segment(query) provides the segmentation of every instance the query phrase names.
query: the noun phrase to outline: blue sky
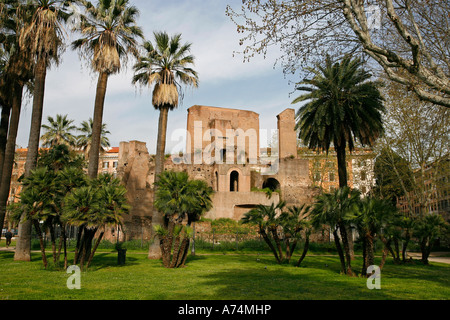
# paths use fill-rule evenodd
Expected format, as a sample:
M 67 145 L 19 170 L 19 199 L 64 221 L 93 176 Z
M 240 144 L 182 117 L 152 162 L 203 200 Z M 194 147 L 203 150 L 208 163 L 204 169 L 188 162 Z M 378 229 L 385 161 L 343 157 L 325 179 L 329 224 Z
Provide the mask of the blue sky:
M 234 8 L 239 8 L 242 4 L 241 0 L 187 0 L 165 1 L 131 0 L 140 10 L 139 25 L 143 28 L 146 39 L 153 40 L 153 31 L 165 31 L 170 34 L 181 33 L 183 42 L 192 42 L 192 53 L 196 58 L 195 69 L 199 74 L 200 84 L 198 89 L 187 89 L 181 106 L 169 114 L 167 151 L 171 151 L 181 141 L 171 141 L 171 134 L 178 129 L 185 129 L 187 121 L 187 109 L 194 105 L 203 105 L 250 110 L 260 114 L 260 127 L 267 130 L 276 129 L 276 115 L 288 108 L 299 108 L 291 105 L 293 86 L 289 81 L 284 75 L 280 66 L 273 67 L 277 56 L 276 49 L 272 50 L 266 58 L 256 57 L 244 64 L 242 55 L 233 55 L 233 51 L 240 51 L 239 35 L 234 24 L 225 13 L 226 5 L 230 4 Z M 118 146 L 121 141 L 137 140 L 146 142 L 150 153 L 155 153 L 159 112 L 151 106 L 151 90 L 147 88 L 137 88 L 130 83 L 133 73 L 131 68 L 124 68 L 120 74 L 111 76 L 109 80 L 104 111 L 104 120 L 111 134 L 109 138 L 112 146 Z M 43 123 L 47 122 L 47 115 L 65 114 L 77 124 L 93 116 L 93 112 L 97 75 L 91 71 L 85 61 L 80 60 L 77 53 L 68 48 L 63 56 L 62 61 L 58 67 L 53 67 L 48 71 L 45 95 Z M 23 107 L 17 143 L 21 147 L 27 147 L 32 104 L 29 99 Z M 261 141 L 261 145 L 265 146 L 265 141 Z

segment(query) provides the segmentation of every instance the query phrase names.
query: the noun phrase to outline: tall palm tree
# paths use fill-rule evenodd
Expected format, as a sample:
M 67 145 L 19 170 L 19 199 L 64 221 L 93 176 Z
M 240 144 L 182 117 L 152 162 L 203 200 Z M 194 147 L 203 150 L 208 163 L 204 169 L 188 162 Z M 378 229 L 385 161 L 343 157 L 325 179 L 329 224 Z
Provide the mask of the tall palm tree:
M 152 100 L 153 107 L 160 112 L 158 131 L 157 147 L 155 163 L 155 181 L 156 183 L 164 169 L 165 152 L 168 112 L 178 107 L 181 85 L 186 85 L 198 87 L 198 76 L 196 71 L 189 67 L 194 64 L 194 56 L 190 54 L 191 47 L 191 43 L 181 44 L 181 34 L 176 34 L 170 38 L 166 32 L 154 32 L 155 43 L 155 47 L 150 41 L 146 41 L 143 46 L 145 51 L 145 55 L 140 57 L 134 68 L 135 72 L 133 83 L 148 86 L 154 85 Z M 149 258 L 160 259 L 159 247 L 156 242 L 150 247 Z M 154 210 L 152 219 L 152 223 L 156 225 L 162 223 L 162 214 Z
M 71 132 L 77 128 L 71 124 L 75 121 L 67 119 L 67 115 L 63 115 L 57 114 L 55 119 L 49 115 L 47 119 L 49 124 L 42 125 L 42 128 L 47 131 L 42 135 L 41 139 L 44 147 L 51 147 L 56 145 L 63 144 L 71 147 L 75 146 L 76 138 Z
M 346 55 L 341 62 L 334 62 L 328 55 L 323 66 L 319 65 L 316 69 L 307 69 L 314 74 L 313 79 L 306 79 L 302 81 L 297 89 L 308 93 L 301 95 L 292 102 L 294 104 L 305 101 L 309 101 L 298 110 L 296 128 L 299 132 L 299 137 L 311 149 L 328 152 L 332 143 L 337 154 L 339 181 L 340 187 L 347 187 L 346 148 L 353 152 L 357 139 L 363 145 L 372 146 L 377 137 L 381 135 L 383 131 L 382 114 L 385 110 L 378 83 L 369 81 L 372 75 L 362 68 L 363 62 L 359 59 Z
M 89 155 L 92 143 L 93 120 L 90 117 L 88 121 L 83 121 L 78 129 L 82 133 L 77 136 L 77 147 L 83 150 L 86 159 L 89 159 Z M 111 133 L 106 129 L 107 125 L 103 123 L 101 129 L 100 148 L 100 152 L 104 152 L 105 148 L 110 147 L 110 143 L 108 138 L 106 135 Z
M 24 48 L 19 45 L 19 37 L 24 25 L 29 19 L 31 15 L 29 11 L 23 8 L 20 1 L 0 1 L 0 12 L 1 46 L 4 53 L 2 64 L 2 72 L 0 76 L 0 90 L 2 98 L 2 113 L 10 108 L 10 116 L 8 128 L 3 127 L 8 133 L 2 166 L 0 180 L 0 227 L 3 226 L 9 192 L 14 161 L 17 135 L 21 109 L 23 89 L 30 81 L 32 77 L 32 63 L 30 57 L 31 52 L 29 48 Z M 18 260 L 30 260 L 30 243 L 29 238 L 25 235 L 17 242 L 15 257 Z M 27 223 L 26 230 L 30 230 L 29 235 L 31 231 L 31 223 Z M 29 244 L 24 247 L 20 244 L 24 241 Z
M 28 145 L 27 157 L 25 165 L 25 177 L 28 177 L 36 167 L 39 149 L 40 134 L 42 121 L 44 98 L 45 85 L 47 70 L 52 63 L 58 63 L 61 55 L 64 49 L 64 35 L 63 24 L 70 16 L 70 7 L 67 5 L 76 1 L 66 0 L 32 0 L 23 5 L 23 10 L 27 11 L 32 15 L 30 20 L 26 22 L 20 32 L 19 41 L 20 47 L 24 50 L 30 50 L 32 54 L 31 60 L 34 65 L 34 75 L 33 102 L 30 131 Z M 26 221 L 22 226 L 19 224 L 19 237 L 18 248 L 25 247 L 25 259 L 26 259 L 31 238 L 31 225 Z
M 99 154 L 101 142 L 101 136 L 104 104 L 107 86 L 108 77 L 119 72 L 123 63 L 125 65 L 129 54 L 137 56 L 138 52 L 137 45 L 137 39 L 143 38 L 143 33 L 140 27 L 136 26 L 136 20 L 139 14 L 138 9 L 130 4 L 130 0 L 118 0 L 114 1 L 106 0 L 99 0 L 95 7 L 90 1 L 82 0 L 81 2 L 85 9 L 85 15 L 81 16 L 81 20 L 79 25 L 75 29 L 81 33 L 82 37 L 72 43 L 72 48 L 80 51 L 82 55 L 92 63 L 93 70 L 99 74 L 96 93 L 93 121 L 92 140 L 91 148 L 89 156 L 89 164 L 88 173 L 91 178 L 95 178 L 98 173 Z

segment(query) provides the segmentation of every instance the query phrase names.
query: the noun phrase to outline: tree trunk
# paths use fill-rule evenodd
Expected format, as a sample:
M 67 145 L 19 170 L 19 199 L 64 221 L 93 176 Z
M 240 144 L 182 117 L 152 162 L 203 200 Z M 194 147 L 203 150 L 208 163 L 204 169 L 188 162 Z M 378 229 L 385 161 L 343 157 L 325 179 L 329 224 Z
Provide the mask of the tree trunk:
M 302 262 L 306 256 L 307 252 L 309 248 L 310 237 L 308 234 L 306 237 L 305 243 L 302 254 L 296 265 L 296 267 L 300 267 L 300 266 Z
M 334 239 L 337 251 L 340 259 L 341 265 L 341 271 L 346 274 L 347 272 L 344 254 L 342 248 L 340 244 L 340 239 L 338 235 L 337 229 L 336 228 L 333 232 Z
M 96 251 L 104 235 L 104 231 L 103 233 L 102 231 L 98 238 L 90 255 L 88 260 L 86 268 L 87 267 L 88 269 L 92 261 Z
M 177 267 L 179 258 L 180 248 L 180 236 L 177 236 L 175 239 L 173 247 L 173 253 L 172 258 L 170 264 L 170 268 L 174 268 Z
M 374 255 L 375 255 L 374 250 L 374 242 L 373 244 L 374 236 L 370 233 L 368 234 L 367 235 L 367 267 L 371 266 L 375 264 L 375 260 Z
M 380 264 L 380 270 L 382 270 L 385 264 L 389 251 L 389 249 L 387 245 L 385 245 L 383 252 L 382 258 Z
M 367 265 L 368 267 L 367 260 L 367 241 L 366 237 L 363 237 L 362 240 L 363 258 L 363 265 L 361 270 L 361 274 L 362 276 L 366 276 L 367 272 Z
M 347 172 L 346 151 L 346 146 L 345 142 L 340 146 L 336 146 L 336 149 L 338 166 L 339 188 L 343 188 L 348 186 L 348 176 Z M 354 250 L 352 234 L 350 227 L 346 226 L 346 232 L 347 236 L 346 240 L 349 247 L 350 258 L 353 259 L 354 257 Z M 346 140 L 342 137 L 343 141 Z
M 264 229 L 260 229 L 260 233 L 262 236 L 265 242 L 266 242 L 273 253 L 275 257 L 277 262 L 280 263 L 282 262 L 279 256 L 278 255 L 277 251 L 273 245 L 270 239 Z
M 42 122 L 43 106 L 44 100 L 47 65 L 45 58 L 40 58 L 36 64 L 34 78 L 35 82 L 31 123 L 28 146 L 24 177 L 27 178 L 36 167 L 39 150 L 40 135 Z M 31 253 L 24 250 L 31 250 L 31 224 L 27 226 L 26 222 L 22 227 L 19 223 L 19 240 L 17 244 L 22 251 L 22 259 L 27 259 L 27 255 L 31 255 Z M 19 256 L 15 256 L 15 260 L 19 260 Z
M 77 238 L 77 242 L 75 247 L 75 251 L 73 264 L 75 265 L 78 263 L 79 255 L 81 251 L 82 247 L 84 234 L 83 229 L 84 231 L 84 226 L 80 226 L 78 229 Z
M 346 273 L 347 275 L 354 276 L 354 274 L 352 270 L 351 262 L 352 258 L 351 257 L 349 244 L 348 240 L 347 229 L 346 227 L 342 222 L 339 227 L 342 239 L 344 250 L 346 262 Z
M 159 181 L 159 175 L 164 171 L 165 153 L 166 138 L 167 130 L 167 125 L 169 108 L 168 106 L 164 106 L 160 108 L 160 114 L 158 127 L 157 150 L 155 160 L 155 182 Z M 152 245 L 150 245 L 148 257 L 150 259 L 161 259 L 161 249 L 159 245 L 159 241 L 157 235 L 153 238 L 155 239 Z M 155 207 L 152 214 L 152 225 L 154 226 L 163 224 L 163 218 L 162 214 Z M 155 196 L 157 187 L 155 184 L 154 187 L 153 193 Z
M 178 264 L 178 267 L 184 267 L 188 255 L 189 249 L 190 239 L 188 238 L 184 239 L 183 239 L 182 245 L 181 248 L 181 252 L 182 254 L 180 256 L 181 260 Z
M 410 234 L 409 230 L 407 230 L 406 229 L 405 240 L 402 247 L 402 257 L 403 263 L 405 263 L 407 259 L 406 258 L 406 253 L 409 242 L 411 237 Z
M 11 108 L 8 104 L 8 106 L 3 103 L 1 107 L 2 107 L 1 117 L 0 124 L 0 180 L 2 176 L 5 153 L 7 142 L 8 133 L 9 127 L 9 120 L 11 112 Z
M 8 135 L 2 172 L 0 190 L 0 230 L 3 229 L 4 219 L 5 221 L 6 210 L 10 189 L 11 180 L 14 163 L 15 149 L 21 109 L 22 99 L 23 87 L 19 86 L 15 86 L 11 96 L 11 115 Z
M 52 219 L 51 220 L 49 224 L 49 229 L 51 241 L 52 249 L 53 261 L 55 265 L 57 260 L 56 243 L 55 230 Z
M 97 177 L 99 168 L 99 158 L 101 142 L 101 134 L 103 122 L 103 112 L 108 80 L 108 73 L 100 72 L 97 85 L 93 119 L 92 138 L 91 145 L 89 153 L 89 157 L 88 176 L 94 179 Z
M 277 229 L 278 228 L 271 228 L 271 232 L 273 237 L 278 251 L 280 263 L 282 263 L 284 262 L 284 258 L 283 251 L 281 246 L 281 242 L 278 236 Z
M 33 223 L 35 227 L 36 232 L 38 235 L 40 243 L 41 253 L 44 266 L 45 270 L 46 269 L 48 264 L 47 261 L 45 250 L 44 242 L 43 240 L 42 233 L 41 229 L 39 225 L 39 221 L 33 219 Z

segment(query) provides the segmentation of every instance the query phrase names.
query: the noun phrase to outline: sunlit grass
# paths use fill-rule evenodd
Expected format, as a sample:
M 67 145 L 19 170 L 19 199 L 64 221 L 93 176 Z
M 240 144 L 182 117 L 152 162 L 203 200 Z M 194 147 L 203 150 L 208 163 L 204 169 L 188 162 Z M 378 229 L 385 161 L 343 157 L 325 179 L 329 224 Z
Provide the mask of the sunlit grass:
M 101 252 L 96 255 L 92 267 L 81 274 L 81 290 L 69 290 L 66 285 L 69 274 L 54 267 L 44 270 L 38 253 L 33 253 L 33 262 L 14 262 L 12 253 L 1 252 L 0 257 L 0 266 L 2 273 L 0 280 L 0 299 L 23 300 L 99 300 L 181 300 L 296 300 L 379 299 L 387 300 L 422 299 L 436 299 L 447 300 L 450 296 L 450 283 L 448 278 L 450 266 L 432 263 L 429 267 L 419 264 L 399 266 L 388 263 L 382 271 L 382 290 L 368 290 L 365 278 L 356 277 L 352 278 L 339 274 L 339 261 L 337 257 L 321 256 L 308 256 L 301 267 L 297 268 L 292 265 L 278 265 L 270 255 L 198 255 L 189 258 L 186 269 L 164 269 L 160 261 L 148 260 L 146 254 L 131 253 L 127 255 L 127 262 L 125 266 L 117 266 L 117 253 L 109 252 Z M 355 270 L 359 270 L 361 263 L 357 258 L 354 262 Z

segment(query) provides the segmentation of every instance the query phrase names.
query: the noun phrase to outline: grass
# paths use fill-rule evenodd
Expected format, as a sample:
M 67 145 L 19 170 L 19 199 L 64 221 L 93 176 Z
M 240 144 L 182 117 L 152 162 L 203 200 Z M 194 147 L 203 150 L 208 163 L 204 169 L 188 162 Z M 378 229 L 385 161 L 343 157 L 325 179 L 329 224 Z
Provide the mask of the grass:
M 123 266 L 117 266 L 117 253 L 103 251 L 95 256 L 92 267 L 81 275 L 81 290 L 69 290 L 66 285 L 69 275 L 55 268 L 43 269 L 39 253 L 33 253 L 32 262 L 17 262 L 13 260 L 13 253 L 0 252 L 0 267 L 2 271 L 0 278 L 0 300 L 355 300 L 449 300 L 450 294 L 449 265 L 433 263 L 428 267 L 419 263 L 399 266 L 392 264 L 389 260 L 382 272 L 382 290 L 368 290 L 365 278 L 344 276 L 339 274 L 339 259 L 334 256 L 307 256 L 302 267 L 296 268 L 292 265 L 277 265 L 271 255 L 215 254 L 198 255 L 189 257 L 186 269 L 164 269 L 160 261 L 147 260 L 147 255 L 133 252 L 127 254 L 127 263 Z M 356 259 L 353 264 L 356 271 L 361 269 L 361 261 Z

